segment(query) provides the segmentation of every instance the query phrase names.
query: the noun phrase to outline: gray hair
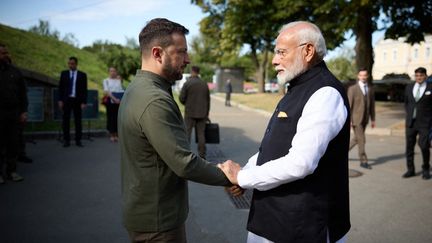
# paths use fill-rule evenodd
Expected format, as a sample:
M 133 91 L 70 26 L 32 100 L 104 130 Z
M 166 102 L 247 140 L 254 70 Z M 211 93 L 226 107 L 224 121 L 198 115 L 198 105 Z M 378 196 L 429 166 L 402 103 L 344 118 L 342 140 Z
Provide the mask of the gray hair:
M 283 26 L 282 27 L 279 32 L 280 33 L 286 30 L 287 29 L 292 28 L 298 25 L 303 24 L 307 25 L 310 27 L 302 28 L 296 32 L 296 36 L 299 42 L 299 44 L 302 43 L 309 43 L 313 44 L 316 50 L 318 58 L 322 61 L 327 52 L 326 44 L 323 36 L 320 30 L 315 24 L 305 21 L 296 21 L 287 24 Z

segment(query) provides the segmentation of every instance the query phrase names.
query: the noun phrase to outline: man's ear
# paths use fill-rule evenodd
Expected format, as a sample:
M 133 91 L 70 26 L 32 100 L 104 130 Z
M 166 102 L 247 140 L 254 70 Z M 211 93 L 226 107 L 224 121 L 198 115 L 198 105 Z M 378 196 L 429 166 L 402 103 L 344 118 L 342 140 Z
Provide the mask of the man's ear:
M 314 45 L 310 44 L 306 44 L 306 47 L 304 48 L 305 54 L 306 52 L 305 59 L 307 63 L 311 63 L 313 60 L 315 56 L 316 50 Z
M 161 63 L 162 61 L 162 59 L 163 51 L 161 47 L 153 47 L 151 51 L 152 59 L 153 57 L 156 61 Z

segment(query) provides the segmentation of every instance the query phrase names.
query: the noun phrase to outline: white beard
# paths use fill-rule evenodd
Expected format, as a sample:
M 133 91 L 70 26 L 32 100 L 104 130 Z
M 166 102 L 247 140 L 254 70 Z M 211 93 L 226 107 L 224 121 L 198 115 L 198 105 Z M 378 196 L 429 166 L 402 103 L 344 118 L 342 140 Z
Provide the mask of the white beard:
M 283 74 L 278 74 L 277 77 L 279 85 L 284 85 L 288 82 L 295 78 L 307 70 L 305 70 L 305 65 L 303 64 L 302 59 L 300 55 L 298 55 L 295 59 L 293 64 L 289 67 L 285 68 L 283 68 Z

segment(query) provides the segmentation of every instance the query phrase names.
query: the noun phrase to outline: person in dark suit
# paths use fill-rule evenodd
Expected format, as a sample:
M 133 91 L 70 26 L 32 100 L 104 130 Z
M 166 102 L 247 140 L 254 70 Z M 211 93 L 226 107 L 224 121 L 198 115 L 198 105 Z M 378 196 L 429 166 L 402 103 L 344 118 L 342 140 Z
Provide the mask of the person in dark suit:
M 64 147 L 70 147 L 70 116 L 72 111 L 74 115 L 75 129 L 75 140 L 77 146 L 82 147 L 81 139 L 82 135 L 82 126 L 81 122 L 82 110 L 85 108 L 87 99 L 87 77 L 86 73 L 77 70 L 78 61 L 76 57 L 70 57 L 68 62 L 69 70 L 61 71 L 59 86 L 59 99 L 58 103 L 59 107 L 63 112 L 63 119 L 62 123 L 63 131 Z
M 226 106 L 230 107 L 231 105 L 230 101 L 231 99 L 232 87 L 231 80 L 229 79 L 226 80 L 225 89 L 226 96 L 225 101 L 225 106 Z
M 371 122 L 371 127 L 374 128 L 375 126 L 375 103 L 374 92 L 373 87 L 368 84 L 368 71 L 363 68 L 358 71 L 358 81 L 357 85 L 353 85 L 349 87 L 347 92 L 348 98 L 350 104 L 351 118 L 351 125 L 353 129 L 354 133 L 354 137 L 350 140 L 350 150 L 356 145 L 358 145 L 358 151 L 360 162 L 360 166 L 367 169 L 371 169 L 371 167 L 368 163 L 368 159 L 365 150 L 365 145 L 366 141 L 365 136 L 365 130 L 370 118 Z
M 205 135 L 205 125 L 208 119 L 209 112 L 210 108 L 210 94 L 209 89 L 207 83 L 203 81 L 199 78 L 199 74 L 200 70 L 198 66 L 191 66 L 191 75 L 188 79 L 183 86 L 179 98 L 180 102 L 185 106 L 185 122 L 190 142 L 191 140 L 191 132 L 194 127 L 198 138 L 198 148 L 199 156 L 203 158 L 207 157 L 206 156 Z
M 0 103 L 0 184 L 4 184 L 6 182 L 3 176 L 3 165 L 6 164 L 6 178 L 15 182 L 22 181 L 23 177 L 17 173 L 17 164 L 19 140 L 19 124 L 25 122 L 27 119 L 27 110 L 28 104 L 27 93 L 24 79 L 19 69 L 12 65 L 10 55 L 5 45 L 0 44 L 0 96 L 2 100 Z
M 419 135 L 418 142 L 423 157 L 422 176 L 423 179 L 430 179 L 430 153 L 429 146 L 430 148 L 429 134 L 432 124 L 432 84 L 425 82 L 427 78 L 427 72 L 425 68 L 420 67 L 415 70 L 415 82 L 406 86 L 405 93 L 406 127 L 406 148 L 407 172 L 403 174 L 403 178 L 415 176 L 414 155 L 414 147 L 416 143 L 417 134 Z

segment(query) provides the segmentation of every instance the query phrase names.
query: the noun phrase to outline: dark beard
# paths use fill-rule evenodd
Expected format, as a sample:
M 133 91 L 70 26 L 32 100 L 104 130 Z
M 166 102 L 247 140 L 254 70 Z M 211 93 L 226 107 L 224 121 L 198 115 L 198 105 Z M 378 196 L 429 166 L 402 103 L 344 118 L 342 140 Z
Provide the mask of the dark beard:
M 169 65 L 165 65 L 162 70 L 163 73 L 168 82 L 173 85 L 173 83 L 174 85 L 176 80 L 181 80 L 183 75 L 182 73 L 177 71 L 172 67 Z

